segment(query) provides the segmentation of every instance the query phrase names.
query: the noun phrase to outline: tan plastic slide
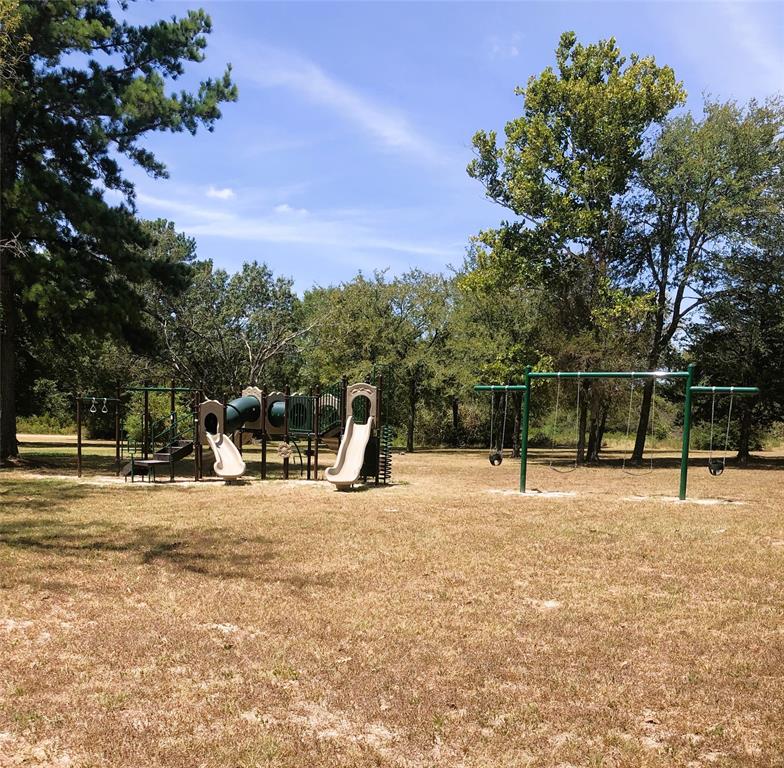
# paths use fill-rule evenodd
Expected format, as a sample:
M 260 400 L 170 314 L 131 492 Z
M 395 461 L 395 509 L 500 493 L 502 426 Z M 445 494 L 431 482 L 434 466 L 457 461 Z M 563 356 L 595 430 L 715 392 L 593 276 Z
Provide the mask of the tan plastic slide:
M 335 466 L 326 469 L 325 478 L 335 485 L 338 490 L 349 489 L 359 478 L 364 460 L 365 450 L 373 428 L 373 420 L 371 416 L 365 424 L 355 424 L 352 417 L 348 417 L 343 437 L 339 447 Z
M 208 442 L 215 458 L 213 467 L 217 476 L 227 480 L 240 478 L 246 470 L 246 465 L 238 449 L 229 435 L 220 433 L 216 435 L 206 432 Z

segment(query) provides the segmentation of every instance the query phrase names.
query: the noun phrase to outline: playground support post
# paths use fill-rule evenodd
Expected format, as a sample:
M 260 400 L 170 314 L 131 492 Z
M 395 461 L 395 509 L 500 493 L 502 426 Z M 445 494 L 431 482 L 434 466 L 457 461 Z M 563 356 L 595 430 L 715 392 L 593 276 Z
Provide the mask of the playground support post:
M 690 440 L 692 405 L 692 400 L 694 369 L 694 364 L 689 364 L 687 370 L 686 388 L 684 401 L 683 422 L 682 448 L 679 489 L 679 500 L 686 500 L 686 495 L 688 475 L 688 464 Z
M 285 405 L 284 414 L 284 441 L 287 445 L 289 442 L 289 414 L 290 392 L 290 388 L 287 384 L 284 389 L 284 401 Z M 289 480 L 289 457 L 287 453 L 283 459 L 283 475 L 285 480 Z
M 76 394 L 77 404 L 77 476 L 82 477 L 82 408 L 81 397 L 79 393 Z
M 195 453 L 194 456 L 194 477 L 195 481 L 199 481 L 202 476 L 202 439 L 200 429 L 199 406 L 203 400 L 202 391 L 195 392 L 196 401 L 194 405 L 194 415 L 193 413 L 194 425 L 193 429 Z
M 267 448 L 266 417 L 267 419 L 267 401 L 268 397 L 266 388 L 262 389 L 261 406 L 261 423 L 262 427 L 261 442 L 261 467 L 260 478 L 265 481 L 266 478 Z
M 148 459 L 149 424 L 149 389 L 146 388 L 146 381 L 143 396 L 143 458 Z
M 530 388 L 531 366 L 525 366 L 524 382 L 525 388 L 523 392 L 522 413 L 520 428 L 520 470 L 519 489 L 520 493 L 525 493 L 526 489 L 527 475 L 527 461 L 529 422 L 530 400 Z
M 312 425 L 314 436 L 314 469 L 313 480 L 319 480 L 319 439 L 320 431 L 319 414 L 320 392 L 320 386 L 316 384 L 314 401 L 313 421 Z
M 345 423 L 348 417 L 347 410 L 347 394 L 348 380 L 346 376 L 342 376 L 340 384 L 341 388 L 339 412 L 340 431 L 339 436 L 339 444 L 342 443 L 345 429 Z
M 114 418 L 115 424 L 115 464 L 119 465 L 121 461 L 120 453 L 121 453 L 120 405 L 121 393 L 119 385 L 116 389 L 116 397 Z
M 174 463 L 172 458 L 173 444 L 177 436 L 176 433 L 176 414 L 175 391 L 175 380 L 171 379 L 170 402 L 170 421 L 169 444 L 168 448 L 169 454 L 169 466 L 170 482 L 174 482 Z
M 312 473 L 312 461 L 313 439 L 313 408 L 316 407 L 316 403 L 314 399 L 314 391 L 311 386 L 308 391 L 308 396 L 310 404 L 311 410 L 310 422 L 307 437 L 307 447 L 306 456 L 307 460 L 306 473 L 306 479 L 310 481 Z

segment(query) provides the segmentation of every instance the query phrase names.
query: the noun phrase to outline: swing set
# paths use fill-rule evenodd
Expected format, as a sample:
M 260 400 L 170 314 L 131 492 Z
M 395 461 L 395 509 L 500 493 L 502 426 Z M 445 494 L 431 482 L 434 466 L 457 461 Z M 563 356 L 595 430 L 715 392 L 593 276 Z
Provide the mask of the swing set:
M 499 447 L 493 441 L 494 405 L 491 401 L 491 443 L 489 460 L 495 467 L 502 463 L 506 423 L 507 401 L 509 391 L 519 391 L 523 393 L 520 418 L 520 474 L 519 489 L 522 494 L 526 492 L 528 453 L 528 436 L 532 386 L 534 381 L 553 379 L 557 382 L 556 391 L 555 416 L 552 427 L 551 445 L 555 446 L 558 426 L 561 395 L 561 380 L 577 380 L 576 414 L 577 432 L 579 438 L 581 381 L 591 379 L 631 379 L 626 432 L 626 442 L 630 438 L 636 381 L 651 380 L 653 389 L 649 422 L 651 451 L 655 435 L 655 402 L 657 382 L 661 380 L 685 380 L 685 388 L 679 492 L 679 500 L 686 500 L 690 438 L 692 422 L 692 400 L 695 395 L 711 395 L 710 446 L 708 464 L 708 470 L 712 476 L 721 475 L 726 466 L 733 402 L 735 397 L 758 395 L 760 390 L 756 387 L 720 386 L 702 386 L 694 384 L 694 365 L 690 364 L 686 371 L 608 372 L 588 371 L 566 372 L 534 372 L 530 366 L 526 367 L 523 384 L 513 385 L 476 385 L 473 390 L 482 392 L 490 391 L 494 402 L 496 392 L 504 392 L 504 418 Z M 722 456 L 714 459 L 714 442 L 716 397 L 729 394 L 729 405 Z M 551 459 L 549 465 L 555 472 L 568 473 L 578 469 L 578 460 L 576 454 L 574 463 L 569 465 L 557 464 Z M 653 457 L 651 452 L 649 467 L 645 470 L 634 472 L 627 468 L 627 459 L 623 460 L 623 471 L 631 475 L 648 474 L 653 471 Z
M 522 392 L 526 391 L 525 385 L 477 385 L 473 388 L 477 391 L 491 391 L 490 435 L 490 446 L 489 461 L 494 466 L 499 466 L 503 461 L 503 451 L 505 443 L 505 438 L 508 408 L 508 393 L 518 391 Z M 503 392 L 503 417 L 501 431 L 501 437 L 497 446 L 494 440 L 495 406 L 496 393 Z

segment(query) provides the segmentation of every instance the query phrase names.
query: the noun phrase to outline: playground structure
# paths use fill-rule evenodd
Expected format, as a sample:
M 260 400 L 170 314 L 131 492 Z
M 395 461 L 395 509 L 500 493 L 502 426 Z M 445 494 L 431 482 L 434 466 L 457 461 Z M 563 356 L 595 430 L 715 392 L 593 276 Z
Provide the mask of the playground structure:
M 214 456 L 213 469 L 216 476 L 227 481 L 236 480 L 248 474 L 248 466 L 243 456 L 243 446 L 252 441 L 260 445 L 260 479 L 268 478 L 268 451 L 270 442 L 277 441 L 285 479 L 290 479 L 290 461 L 296 457 L 307 479 L 319 480 L 319 450 L 322 445 L 338 453 L 336 466 L 323 475 L 339 489 L 349 488 L 360 479 L 372 478 L 376 485 L 389 483 L 391 476 L 391 429 L 382 422 L 382 378 L 378 377 L 376 385 L 365 383 L 347 384 L 346 380 L 323 390 L 318 386 L 306 393 L 291 393 L 288 385 L 284 390 L 268 392 L 256 387 L 246 387 L 239 397 L 228 402 L 203 398 L 201 392 L 190 388 L 149 386 L 131 387 L 113 397 L 77 395 L 77 475 L 82 476 L 82 424 L 84 403 L 91 403 L 90 412 L 108 413 L 108 403 L 114 409 L 115 462 L 119 474 L 133 481 L 138 476 L 156 479 L 159 471 L 167 471 L 173 481 L 175 463 L 193 454 L 194 480 L 204 479 L 204 444 Z M 135 392 L 143 392 L 142 441 L 124 440 L 121 413 L 126 395 Z M 157 391 L 170 394 L 170 414 L 155 422 L 150 417 L 149 396 Z M 186 393 L 190 402 L 188 418 L 178 417 L 176 397 Z M 304 456 L 299 441 L 305 443 Z
M 507 385 L 476 385 L 473 390 L 481 392 L 522 392 L 520 420 L 520 464 L 519 493 L 526 493 L 527 478 L 529 421 L 533 381 L 553 379 L 559 380 L 576 379 L 578 383 L 578 413 L 579 403 L 580 380 L 591 379 L 600 379 L 663 380 L 685 380 L 683 415 L 683 428 L 678 499 L 685 500 L 687 492 L 689 449 L 692 421 L 692 402 L 694 395 L 713 395 L 711 427 L 715 410 L 715 399 L 716 395 L 743 396 L 753 396 L 759 394 L 758 387 L 718 386 L 702 386 L 694 384 L 694 365 L 690 364 L 686 371 L 649 371 L 613 372 L 587 371 L 567 372 L 563 371 L 549 372 L 533 371 L 530 365 L 525 368 L 523 384 Z M 711 454 L 708 468 L 712 475 L 722 474 L 726 461 L 726 436 L 724 459 L 714 460 L 712 454 L 712 433 L 711 429 Z M 490 462 L 495 466 L 502 462 L 502 453 L 491 444 Z M 731 398 L 727 426 L 727 437 L 729 433 L 729 421 L 732 413 Z M 629 427 L 627 422 L 627 437 Z

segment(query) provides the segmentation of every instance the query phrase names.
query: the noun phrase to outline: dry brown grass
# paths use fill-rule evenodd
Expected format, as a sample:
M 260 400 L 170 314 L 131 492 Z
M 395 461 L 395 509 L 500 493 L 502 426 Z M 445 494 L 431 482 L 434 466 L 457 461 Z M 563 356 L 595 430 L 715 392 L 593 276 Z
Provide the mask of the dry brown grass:
M 674 495 L 678 470 L 667 467 L 638 478 L 600 468 L 560 476 L 539 465 L 531 468 L 531 487 L 580 492 L 564 498 L 535 498 L 489 492 L 516 486 L 517 463 L 491 468 L 483 454 L 438 452 L 395 457 L 396 487 L 340 494 L 325 483 L 97 485 L 4 472 L 0 483 L 0 765 L 41 766 L 641 766 L 784 765 L 784 472 L 773 463 L 711 479 L 705 468 L 694 468 L 689 488 L 693 496 L 736 499 L 744 504 L 677 504 L 665 500 L 623 501 L 622 496 Z

